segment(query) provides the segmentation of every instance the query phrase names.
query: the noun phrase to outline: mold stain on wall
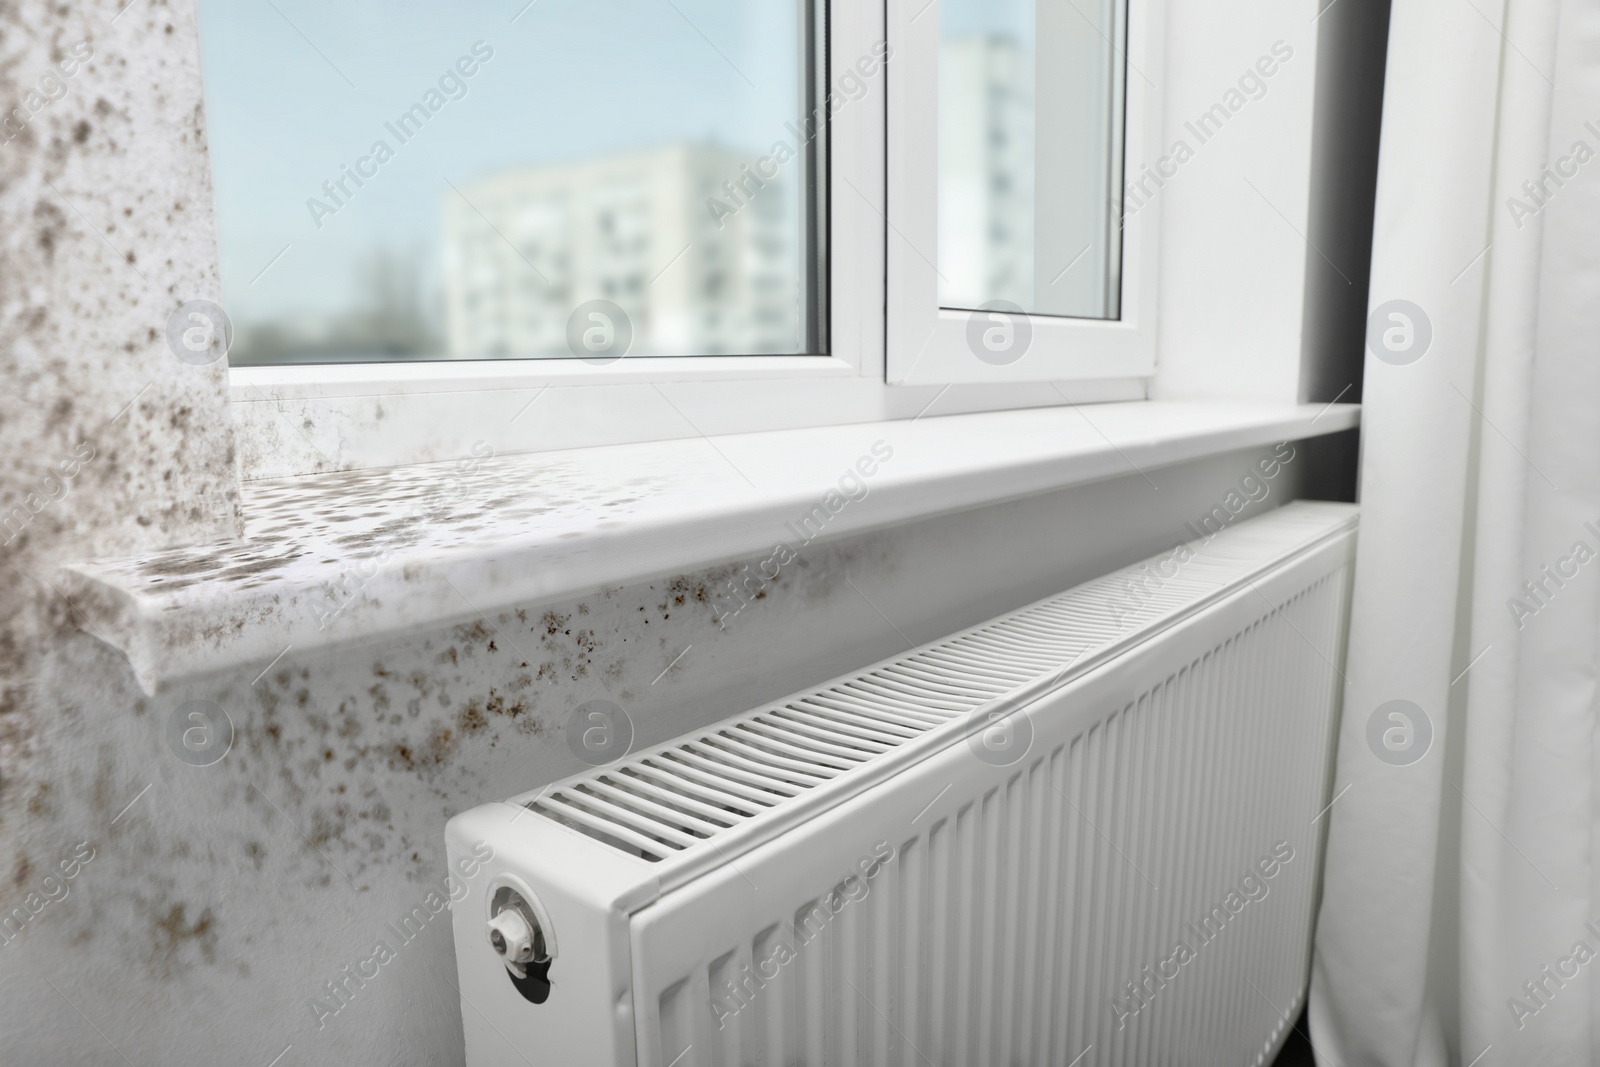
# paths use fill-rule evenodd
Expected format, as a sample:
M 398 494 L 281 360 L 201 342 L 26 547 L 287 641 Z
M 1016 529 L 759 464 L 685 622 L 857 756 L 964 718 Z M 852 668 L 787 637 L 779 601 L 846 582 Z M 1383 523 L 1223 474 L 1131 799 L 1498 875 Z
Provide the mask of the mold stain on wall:
M 40 732 L 45 748 L 66 754 L 91 723 L 102 733 L 92 759 L 56 763 L 38 797 L 53 835 L 93 837 L 100 857 L 38 944 L 72 943 L 181 1016 L 185 997 L 226 981 L 232 999 L 257 1006 L 245 1026 L 296 1044 L 310 1062 L 333 1062 L 367 1027 L 397 1028 L 433 1062 L 453 1062 L 460 1055 L 459 1006 L 438 974 L 454 977 L 450 939 L 432 935 L 384 971 L 393 977 L 363 990 L 358 1007 L 321 1022 L 305 1003 L 394 918 L 405 914 L 443 875 L 442 827 L 450 814 L 584 770 L 567 743 L 567 719 L 583 701 L 603 696 L 629 711 L 641 746 L 744 709 L 755 693 L 774 698 L 793 688 L 790 675 L 761 668 L 777 646 L 824 615 L 862 613 L 842 575 L 893 571 L 893 538 L 880 535 L 813 547 L 731 623 L 720 622 L 714 603 L 744 562 L 597 593 L 558 604 L 531 605 L 400 640 L 285 657 L 268 670 L 197 679 L 147 698 L 118 654 L 88 634 L 63 634 L 51 684 L 61 710 Z M 226 754 L 209 766 L 188 766 L 174 746 L 172 719 L 196 699 L 223 710 L 233 733 Z M 419 981 L 434 994 L 425 1011 L 405 1004 Z
M 196 367 L 176 361 L 164 340 L 167 317 L 182 300 L 216 296 L 216 260 L 192 12 L 188 3 L 153 0 L 117 17 L 119 5 L 25 2 L 0 4 L 0 107 L 10 120 L 0 140 L 0 369 L 7 395 L 0 420 L 0 654 L 0 913 L 25 908 L 27 927 L 0 947 L 0 1029 L 7 1033 L 8 1059 L 64 1062 L 92 1054 L 68 1038 L 44 1055 L 31 1035 L 72 1031 L 72 1012 L 40 977 L 90 995 L 116 967 L 97 971 L 86 962 L 118 935 L 95 920 L 97 880 L 110 875 L 105 852 L 67 881 L 57 866 L 75 843 L 101 841 L 114 810 L 99 824 L 86 817 L 91 805 L 114 803 L 112 776 L 96 790 L 93 774 L 119 765 L 103 721 L 108 708 L 134 708 L 121 686 L 127 668 L 119 662 L 95 663 L 95 698 L 82 708 L 65 707 L 56 686 L 79 641 L 77 608 L 61 596 L 54 577 L 61 564 L 106 553 L 140 552 L 238 534 L 237 493 L 222 366 Z M 215 922 L 200 903 L 150 913 L 168 974 L 219 950 Z M 130 912 L 143 906 L 131 891 L 117 905 Z

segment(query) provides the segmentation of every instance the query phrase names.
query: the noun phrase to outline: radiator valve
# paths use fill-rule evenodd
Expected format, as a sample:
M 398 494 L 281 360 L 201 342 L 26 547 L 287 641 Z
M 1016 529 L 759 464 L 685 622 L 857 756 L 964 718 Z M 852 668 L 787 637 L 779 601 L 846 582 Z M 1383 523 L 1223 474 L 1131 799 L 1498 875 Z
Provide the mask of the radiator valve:
M 503 872 L 491 882 L 487 896 L 487 941 L 505 967 L 513 985 L 524 998 L 535 1004 L 545 1003 L 552 989 L 550 970 L 557 953 L 556 942 L 548 913 L 527 883 L 512 873 Z
M 537 955 L 536 938 L 541 940 L 537 926 L 520 907 L 512 906 L 492 917 L 488 923 L 490 944 L 513 970 L 534 961 Z
M 487 926 L 489 943 L 511 972 L 519 979 L 527 978 L 526 965 L 545 962 L 549 959 L 543 929 L 530 902 L 512 887 L 501 887 L 494 897 Z

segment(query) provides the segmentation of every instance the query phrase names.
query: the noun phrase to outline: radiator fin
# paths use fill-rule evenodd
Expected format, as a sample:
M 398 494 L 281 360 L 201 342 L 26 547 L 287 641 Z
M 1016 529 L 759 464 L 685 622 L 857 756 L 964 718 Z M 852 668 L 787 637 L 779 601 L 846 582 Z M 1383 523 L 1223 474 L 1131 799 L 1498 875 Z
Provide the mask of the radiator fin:
M 1259 573 L 1262 561 L 1329 532 L 1327 515 L 1316 508 L 1291 506 L 1221 532 L 1170 573 L 1130 568 L 1080 586 L 955 637 L 939 641 L 808 693 L 728 721 L 690 739 L 671 743 L 514 800 L 577 831 L 651 862 L 680 854 L 938 728 L 961 728 L 955 721 L 1018 688 L 1104 650 L 1130 634 L 1149 630 Z
M 641 1062 L 650 1065 L 859 1065 L 863 1067 L 982 1067 L 1161 1064 L 1260 1067 L 1299 1010 L 1309 963 L 1309 935 L 1330 743 L 1339 701 L 1336 673 L 1350 575 L 1344 564 L 1277 604 L 1263 600 L 1255 618 L 1069 736 L 1031 755 L 1001 780 L 968 797 L 947 797 L 918 831 L 895 839 L 895 857 L 859 899 L 841 903 L 843 884 L 793 905 L 774 899 L 758 933 L 709 951 L 710 962 L 659 994 L 660 1030 L 643 1038 Z M 1228 896 L 1281 841 L 1295 851 L 1268 879 L 1258 875 L 1235 912 Z M 775 957 L 779 943 L 794 951 L 770 981 L 738 991 L 741 969 Z M 1168 973 L 1139 1004 L 1128 995 L 1147 965 Z M 1194 953 L 1172 973 L 1163 963 L 1181 939 Z

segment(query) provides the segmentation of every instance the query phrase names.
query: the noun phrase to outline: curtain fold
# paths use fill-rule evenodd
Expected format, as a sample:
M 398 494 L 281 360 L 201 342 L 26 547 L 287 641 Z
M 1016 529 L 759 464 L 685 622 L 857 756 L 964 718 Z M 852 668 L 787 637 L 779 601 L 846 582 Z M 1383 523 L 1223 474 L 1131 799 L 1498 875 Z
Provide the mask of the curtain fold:
M 1600 1062 L 1595 1026 L 1600 952 L 1600 907 L 1596 907 L 1596 664 L 1600 649 L 1600 9 L 1562 0 L 1485 4 L 1475 0 L 1396 0 L 1392 14 L 1378 194 L 1364 406 L 1363 509 L 1336 785 L 1312 977 L 1311 1037 L 1322 1065 L 1576 1065 Z

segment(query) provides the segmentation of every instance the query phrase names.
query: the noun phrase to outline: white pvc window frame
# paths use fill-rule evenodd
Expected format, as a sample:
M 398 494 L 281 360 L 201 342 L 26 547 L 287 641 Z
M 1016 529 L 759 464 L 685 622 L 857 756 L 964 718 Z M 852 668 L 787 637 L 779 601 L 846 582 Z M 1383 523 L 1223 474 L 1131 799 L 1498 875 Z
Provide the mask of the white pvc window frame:
M 1120 319 L 1108 320 L 941 309 L 938 294 L 938 141 L 939 41 L 938 0 L 888 0 L 888 38 L 899 62 L 890 69 L 887 139 L 887 380 L 894 384 L 1064 381 L 1152 376 L 1156 368 L 1160 197 L 1123 218 Z M 1128 0 L 1126 26 L 1123 183 L 1134 181 L 1161 156 L 1162 96 L 1159 81 L 1164 59 L 1164 0 Z M 982 329 L 1028 330 L 1032 337 L 1012 363 L 986 360 L 976 356 L 967 331 L 976 314 Z M 1115 191 L 1113 211 L 1121 210 L 1121 190 Z
M 886 31 L 885 7 L 872 1 L 830 0 L 826 23 L 828 90 L 834 93 L 863 58 L 889 50 L 863 96 L 831 108 L 828 136 L 828 353 L 823 355 L 636 357 L 601 366 L 575 359 L 513 359 L 237 367 L 229 370 L 230 393 L 241 432 L 264 426 L 266 438 L 241 451 L 242 476 L 248 480 L 325 469 L 331 456 L 300 449 L 300 439 L 313 435 L 280 433 L 283 419 L 317 424 L 360 446 L 351 453 L 357 467 L 449 459 L 476 435 L 479 423 L 505 424 L 504 410 L 546 392 L 553 393 L 495 442 L 500 451 L 537 451 L 651 440 L 1088 402 L 1146 399 L 1154 358 L 1099 361 L 1091 374 L 1078 365 L 1056 377 L 936 378 L 920 373 L 913 384 L 892 374 L 886 338 L 895 336 L 884 315 L 893 283 L 886 264 L 886 239 L 899 207 L 885 184 L 896 169 L 888 155 L 895 89 L 918 53 Z M 374 426 L 374 403 L 402 397 L 406 433 Z M 1154 247 L 1136 259 L 1153 329 Z M 1154 62 L 1148 49 L 1135 62 Z

